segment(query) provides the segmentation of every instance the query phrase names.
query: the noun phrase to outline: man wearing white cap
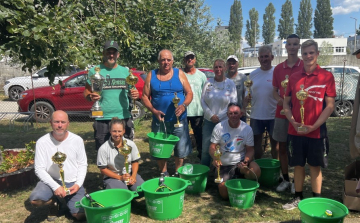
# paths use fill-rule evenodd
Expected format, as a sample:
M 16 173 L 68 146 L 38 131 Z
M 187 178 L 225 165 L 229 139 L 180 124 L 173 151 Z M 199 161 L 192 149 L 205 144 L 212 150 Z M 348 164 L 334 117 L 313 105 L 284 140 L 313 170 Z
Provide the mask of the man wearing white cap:
M 231 55 L 227 58 L 226 67 L 227 65 L 227 70 L 226 77 L 230 79 L 235 83 L 237 91 L 237 95 L 238 103 L 241 107 L 243 116 L 241 118 L 242 121 L 246 122 L 246 114 L 245 110 L 242 105 L 243 105 L 244 84 L 244 82 L 246 78 L 245 74 L 239 73 L 238 74 L 239 61 L 236 55 Z
M 190 85 L 193 92 L 193 99 L 187 108 L 187 118 L 191 125 L 194 135 L 196 143 L 196 147 L 198 152 L 198 157 L 201 161 L 202 147 L 202 134 L 203 114 L 203 110 L 201 104 L 201 96 L 203 87 L 207 80 L 206 75 L 202 72 L 195 68 L 196 59 L 196 55 L 191 51 L 187 51 L 184 55 L 184 60 L 183 62 L 185 66 L 184 71 L 188 80 Z

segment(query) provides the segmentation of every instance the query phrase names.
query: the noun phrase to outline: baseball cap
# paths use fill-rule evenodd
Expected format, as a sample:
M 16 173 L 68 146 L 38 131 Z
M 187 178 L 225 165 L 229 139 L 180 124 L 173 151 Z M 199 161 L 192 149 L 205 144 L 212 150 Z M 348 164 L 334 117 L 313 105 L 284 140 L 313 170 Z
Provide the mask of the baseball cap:
M 105 42 L 104 46 L 104 50 L 106 50 L 112 48 L 117 49 L 115 50 L 119 51 L 119 47 L 117 42 L 113 40 L 109 40 Z
M 359 49 L 352 54 L 352 55 L 356 55 L 360 53 L 360 49 Z
M 234 59 L 237 63 L 239 61 L 237 57 L 238 56 L 232 55 L 231 55 L 227 58 L 227 62 L 229 59 Z
M 185 51 L 184 57 L 186 57 L 190 55 L 194 55 L 195 57 L 195 55 L 196 54 L 191 51 L 187 51 L 186 53 Z

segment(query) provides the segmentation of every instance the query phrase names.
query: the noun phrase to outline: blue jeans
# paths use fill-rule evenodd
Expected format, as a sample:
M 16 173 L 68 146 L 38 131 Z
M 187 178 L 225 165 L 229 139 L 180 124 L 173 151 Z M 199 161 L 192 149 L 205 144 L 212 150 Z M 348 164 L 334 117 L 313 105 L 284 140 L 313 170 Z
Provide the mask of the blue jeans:
M 176 136 L 180 138 L 179 142 L 176 145 L 174 149 L 174 156 L 180 158 L 184 158 L 189 155 L 192 151 L 191 141 L 189 133 L 188 121 L 187 118 L 185 118 L 179 122 L 184 126 L 178 128 L 173 126 L 176 124 L 176 120 L 175 122 L 165 122 L 166 130 L 167 134 L 171 134 Z M 152 132 L 165 132 L 164 127 L 164 123 L 160 123 L 157 119 L 153 119 L 151 128 Z
M 202 130 L 202 136 L 203 134 L 202 141 L 202 149 L 201 164 L 203 165 L 210 166 L 211 162 L 211 157 L 209 153 L 210 140 L 211 138 L 212 132 L 217 123 L 216 124 L 212 122 L 205 119 L 204 120 Z

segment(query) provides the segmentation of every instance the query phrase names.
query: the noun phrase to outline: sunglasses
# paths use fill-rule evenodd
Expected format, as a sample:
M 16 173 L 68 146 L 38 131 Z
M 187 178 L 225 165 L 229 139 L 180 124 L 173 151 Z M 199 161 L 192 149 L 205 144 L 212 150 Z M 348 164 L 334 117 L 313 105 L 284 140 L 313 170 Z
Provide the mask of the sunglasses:
M 195 57 L 194 55 L 190 55 L 185 57 L 186 60 L 191 59 L 193 60 Z

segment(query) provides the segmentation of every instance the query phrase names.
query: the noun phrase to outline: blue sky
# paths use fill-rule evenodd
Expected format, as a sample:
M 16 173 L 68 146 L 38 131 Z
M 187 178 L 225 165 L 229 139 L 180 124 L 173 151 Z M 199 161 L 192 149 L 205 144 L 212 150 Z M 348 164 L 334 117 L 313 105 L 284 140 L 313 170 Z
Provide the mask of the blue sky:
M 331 0 L 330 2 L 333 10 L 334 24 L 333 23 L 335 36 L 343 35 L 344 37 L 353 36 L 355 31 L 355 20 L 349 17 L 353 17 L 357 19 L 357 28 L 359 28 L 360 20 L 360 0 Z M 243 25 L 242 36 L 246 35 L 245 34 L 246 28 L 246 21 L 249 17 L 249 10 L 254 7 L 259 13 L 259 19 L 260 31 L 262 31 L 262 26 L 263 22 L 262 20 L 265 9 L 271 1 L 275 8 L 275 17 L 276 29 L 277 31 L 278 22 L 280 18 L 282 5 L 284 4 L 286 0 L 276 0 L 272 1 L 268 0 L 241 0 L 244 26 Z M 232 0 L 205 0 L 204 3 L 210 7 L 211 13 L 214 19 L 214 25 L 216 25 L 217 17 L 221 19 L 224 25 L 228 25 L 230 14 L 230 8 L 234 1 Z M 300 5 L 300 0 L 292 0 L 294 22 L 297 23 L 298 12 Z M 316 7 L 316 0 L 311 0 L 311 4 L 314 11 Z M 262 42 L 262 36 L 260 32 L 260 37 L 259 42 Z M 278 34 L 276 30 L 276 38 Z M 314 29 L 313 27 L 312 33 Z

